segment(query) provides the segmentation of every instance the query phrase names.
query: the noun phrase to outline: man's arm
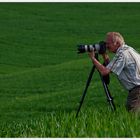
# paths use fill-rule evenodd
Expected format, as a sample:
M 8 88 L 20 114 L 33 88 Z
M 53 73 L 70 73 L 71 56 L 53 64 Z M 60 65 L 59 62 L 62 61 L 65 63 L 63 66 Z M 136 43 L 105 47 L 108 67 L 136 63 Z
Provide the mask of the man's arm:
M 89 52 L 89 57 L 91 58 L 92 62 L 103 76 L 107 75 L 111 72 L 110 69 L 107 68 L 100 63 L 95 57 L 95 53 L 93 52 Z

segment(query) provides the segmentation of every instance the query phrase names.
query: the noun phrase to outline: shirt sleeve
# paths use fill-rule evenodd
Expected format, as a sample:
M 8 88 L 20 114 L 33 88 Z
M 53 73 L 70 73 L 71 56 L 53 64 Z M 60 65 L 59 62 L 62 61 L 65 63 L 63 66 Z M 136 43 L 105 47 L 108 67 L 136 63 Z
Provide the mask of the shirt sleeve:
M 111 71 L 117 75 L 121 75 L 120 74 L 122 71 L 125 65 L 125 59 L 123 54 L 119 55 L 117 55 L 114 57 L 112 61 L 110 61 L 110 62 L 106 67 L 111 70 Z

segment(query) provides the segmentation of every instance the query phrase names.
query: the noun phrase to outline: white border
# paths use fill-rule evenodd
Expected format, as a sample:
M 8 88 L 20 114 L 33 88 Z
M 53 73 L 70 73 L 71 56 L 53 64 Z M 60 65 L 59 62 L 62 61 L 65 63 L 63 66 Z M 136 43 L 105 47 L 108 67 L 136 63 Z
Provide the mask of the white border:
M 0 2 L 86 2 L 84 3 L 89 2 L 140 2 L 140 0 L 0 0 Z

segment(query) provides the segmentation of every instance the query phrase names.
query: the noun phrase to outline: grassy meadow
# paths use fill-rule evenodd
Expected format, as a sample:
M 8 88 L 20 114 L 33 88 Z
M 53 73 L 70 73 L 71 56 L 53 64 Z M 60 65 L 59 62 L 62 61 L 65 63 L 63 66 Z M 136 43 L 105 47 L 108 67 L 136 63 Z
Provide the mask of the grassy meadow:
M 111 81 L 109 87 L 111 93 L 114 98 L 114 100 L 117 110 L 112 112 L 106 98 L 99 75 L 97 71 L 94 74 L 89 88 L 78 118 L 75 118 L 76 112 L 90 71 L 92 67 L 92 64 L 86 53 L 81 55 L 77 54 L 77 44 L 93 44 L 105 39 L 105 34 L 110 31 L 117 31 L 123 34 L 124 37 L 127 44 L 133 47 L 140 52 L 140 3 L 0 3 L 0 137 L 85 137 L 140 137 L 140 115 L 128 113 L 125 109 L 125 103 L 127 95 L 127 92 L 118 81 L 115 75 L 110 76 Z M 111 53 L 109 57 L 114 57 Z M 102 63 L 102 59 L 100 56 L 100 60 Z

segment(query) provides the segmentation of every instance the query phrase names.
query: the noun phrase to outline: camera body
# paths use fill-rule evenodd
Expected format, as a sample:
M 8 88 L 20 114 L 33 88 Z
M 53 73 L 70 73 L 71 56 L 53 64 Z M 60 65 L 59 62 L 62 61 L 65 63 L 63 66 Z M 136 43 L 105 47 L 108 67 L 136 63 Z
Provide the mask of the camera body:
M 78 45 L 78 53 L 82 53 L 95 51 L 96 52 L 100 54 L 104 54 L 106 51 L 106 42 L 105 41 L 101 41 L 97 44 L 89 45 Z

